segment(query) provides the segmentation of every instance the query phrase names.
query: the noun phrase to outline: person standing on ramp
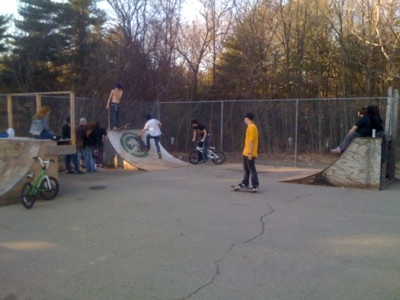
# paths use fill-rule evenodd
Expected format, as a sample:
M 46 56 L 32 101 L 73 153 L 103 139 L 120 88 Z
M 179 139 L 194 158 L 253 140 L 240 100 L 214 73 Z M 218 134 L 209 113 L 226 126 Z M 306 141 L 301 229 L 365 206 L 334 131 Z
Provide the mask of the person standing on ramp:
M 155 144 L 159 158 L 161 160 L 162 156 L 159 143 L 161 135 L 161 131 L 160 126 L 161 128 L 162 124 L 158 119 L 153 118 L 151 114 L 146 114 L 146 119 L 147 121 L 144 127 L 141 131 L 139 135 L 142 136 L 145 131 L 149 131 L 146 137 L 146 141 L 147 151 L 151 150 L 150 149 L 150 139 L 154 139 Z
M 258 155 L 258 131 L 257 127 L 254 122 L 254 114 L 250 112 L 244 116 L 244 122 L 247 126 L 246 134 L 245 138 L 243 154 L 243 160 L 244 176 L 242 182 L 238 184 L 237 188 L 249 188 L 249 180 L 251 175 L 251 181 L 252 185 L 251 190 L 254 193 L 258 191 L 259 185 L 258 176 L 255 165 L 255 161 Z
M 111 92 L 109 97 L 107 101 L 106 110 L 109 110 L 111 107 L 111 121 L 113 130 L 119 129 L 120 125 L 120 111 L 121 99 L 123 94 L 122 85 L 119 83 L 117 83 L 114 88 Z

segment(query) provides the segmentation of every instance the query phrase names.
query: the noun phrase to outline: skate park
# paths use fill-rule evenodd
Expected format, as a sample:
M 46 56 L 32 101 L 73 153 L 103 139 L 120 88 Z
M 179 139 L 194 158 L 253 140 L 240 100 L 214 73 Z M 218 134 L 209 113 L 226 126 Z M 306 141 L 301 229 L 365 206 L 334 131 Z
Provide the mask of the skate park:
M 95 174 L 85 174 L 85 179 L 60 173 L 61 191 L 54 201 L 39 201 L 30 212 L 17 204 L 0 207 L 1 232 L 0 255 L 2 263 L 0 287 L 0 299 L 245 299 L 396 299 L 400 293 L 398 282 L 399 272 L 395 262 L 399 260 L 400 246 L 398 213 L 400 206 L 398 199 L 400 186 L 396 178 L 383 189 L 358 188 L 296 184 L 280 181 L 290 178 L 304 177 L 305 169 L 265 165 L 260 162 L 258 169 L 261 184 L 259 194 L 231 192 L 230 184 L 239 182 L 243 173 L 239 163 L 228 163 L 218 166 L 211 163 L 195 166 L 184 163 L 178 167 L 149 167 L 151 171 L 104 170 Z M 149 157 L 152 165 L 160 160 Z

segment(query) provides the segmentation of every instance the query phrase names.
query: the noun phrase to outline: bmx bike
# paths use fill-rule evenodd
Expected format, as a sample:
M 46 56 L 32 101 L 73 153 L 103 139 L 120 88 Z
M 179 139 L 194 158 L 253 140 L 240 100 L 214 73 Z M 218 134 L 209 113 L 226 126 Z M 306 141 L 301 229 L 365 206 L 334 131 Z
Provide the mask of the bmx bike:
M 57 179 L 53 177 L 47 175 L 47 170 L 51 162 L 55 162 L 50 159 L 44 160 L 39 157 L 33 157 L 33 159 L 39 160 L 41 165 L 42 169 L 39 174 L 35 177 L 34 171 L 25 177 L 31 180 L 31 182 L 26 182 L 23 186 L 20 193 L 20 198 L 22 203 L 24 207 L 28 209 L 32 208 L 39 194 L 43 199 L 48 200 L 52 200 L 57 196 L 59 189 L 59 184 Z
M 213 161 L 213 163 L 219 165 L 225 162 L 225 156 L 223 152 L 222 151 L 218 151 L 215 147 L 208 147 L 207 151 L 207 155 L 209 159 Z M 189 155 L 189 162 L 193 164 L 197 164 L 202 160 L 203 148 L 198 145 L 197 144 L 196 150 L 192 151 Z

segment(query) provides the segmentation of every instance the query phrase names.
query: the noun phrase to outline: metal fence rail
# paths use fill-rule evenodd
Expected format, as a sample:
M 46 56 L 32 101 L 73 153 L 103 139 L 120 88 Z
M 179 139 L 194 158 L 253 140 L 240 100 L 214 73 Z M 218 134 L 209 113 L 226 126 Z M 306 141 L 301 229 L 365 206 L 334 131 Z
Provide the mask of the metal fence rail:
M 331 148 L 336 147 L 345 136 L 356 121 L 358 109 L 365 106 L 372 105 L 378 106 L 382 116 L 385 116 L 387 98 L 379 98 L 347 98 L 331 99 L 257 100 L 213 101 L 159 103 L 158 111 L 160 120 L 166 125 L 163 129 L 163 144 L 169 144 L 170 150 L 181 152 L 187 152 L 192 146 L 190 142 L 192 135 L 190 128 L 190 120 L 194 118 L 205 124 L 209 129 L 212 135 L 212 143 L 226 152 L 241 152 L 245 131 L 245 126 L 243 122 L 243 117 L 246 112 L 253 112 L 256 116 L 255 121 L 259 129 L 260 140 L 259 147 L 260 154 L 273 155 L 285 154 L 296 162 L 298 155 L 317 154 L 321 155 L 329 153 Z
M 193 147 L 190 123 L 191 119 L 196 119 L 205 124 L 212 134 L 211 143 L 226 153 L 241 153 L 246 128 L 243 119 L 245 112 L 252 112 L 256 115 L 255 122 L 259 129 L 259 151 L 263 158 L 282 157 L 296 165 L 298 157 L 305 156 L 325 155 L 329 153 L 331 148 L 336 147 L 345 136 L 357 119 L 357 110 L 362 107 L 370 105 L 375 105 L 379 107 L 382 118 L 386 116 L 387 97 L 376 97 L 374 98 L 296 99 L 264 100 L 231 100 L 180 102 L 141 102 L 124 100 L 121 112 L 121 125 L 130 124 L 135 128 L 142 128 L 145 122 L 145 113 L 151 113 L 163 123 L 163 133 L 161 142 L 170 152 L 183 152 L 188 153 Z M 19 136 L 29 136 L 29 129 L 32 116 L 35 112 L 34 97 L 18 96 L 13 102 L 15 132 Z M 77 122 L 80 117 L 85 117 L 90 121 L 99 121 L 103 127 L 108 127 L 108 118 L 107 113 L 104 109 L 105 101 L 76 97 L 75 114 Z M 60 133 L 65 118 L 69 113 L 68 101 L 62 97 L 52 96 L 43 96 L 43 105 L 47 104 L 52 107 L 50 126 L 56 133 Z M 0 133 L 7 130 L 7 103 L 5 95 L 0 95 Z

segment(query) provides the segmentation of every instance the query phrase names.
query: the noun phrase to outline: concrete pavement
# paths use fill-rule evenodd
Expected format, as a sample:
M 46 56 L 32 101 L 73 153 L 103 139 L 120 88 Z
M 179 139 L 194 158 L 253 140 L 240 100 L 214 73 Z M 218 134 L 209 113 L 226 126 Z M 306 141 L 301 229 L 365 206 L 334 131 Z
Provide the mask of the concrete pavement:
M 254 300 L 277 299 L 400 299 L 400 185 L 396 182 L 383 191 L 375 191 L 279 183 L 275 180 L 296 174 L 285 168 L 259 167 L 261 184 L 260 193 L 233 192 L 228 186 L 240 182 L 242 175 L 240 166 L 231 164 L 218 165 L 208 164 L 154 172 L 102 171 L 94 174 L 76 175 L 60 174 L 60 195 L 53 201 L 38 201 L 30 211 L 19 205 L 0 207 L 0 300 L 51 299 L 138 299 Z

